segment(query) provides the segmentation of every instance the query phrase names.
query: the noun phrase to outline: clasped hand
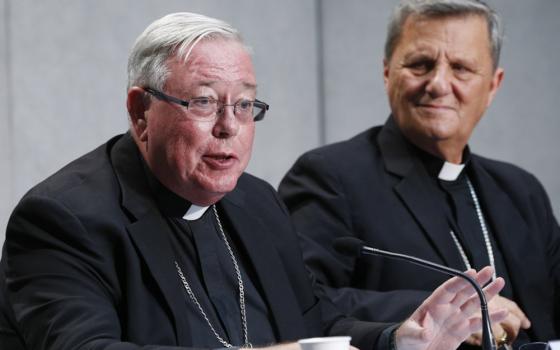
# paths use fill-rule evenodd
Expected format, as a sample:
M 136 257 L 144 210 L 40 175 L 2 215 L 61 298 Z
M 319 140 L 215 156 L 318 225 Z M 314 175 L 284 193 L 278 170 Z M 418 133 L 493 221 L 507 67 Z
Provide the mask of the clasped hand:
M 504 297 L 497 295 L 488 304 L 490 311 L 494 310 L 505 309 L 509 311 L 508 315 L 505 320 L 495 324 L 492 327 L 493 332 L 496 339 L 504 339 L 506 343 L 511 344 L 517 337 L 521 329 L 526 329 L 530 328 L 531 324 L 530 320 L 516 303 Z M 481 332 L 475 332 L 467 339 L 467 343 L 480 346 L 482 337 Z
M 395 340 L 397 350 L 446 350 L 455 349 L 472 334 L 480 331 L 482 327 L 479 299 L 474 289 L 466 280 L 455 277 L 445 282 L 432 293 L 396 331 Z M 480 286 L 490 282 L 493 271 L 492 267 L 485 267 L 477 273 L 473 270 L 468 270 L 467 274 L 474 278 Z M 494 298 L 503 287 L 505 283 L 502 278 L 498 278 L 483 289 L 488 300 Z M 497 307 L 490 311 L 491 323 L 504 321 L 508 315 L 508 309 Z

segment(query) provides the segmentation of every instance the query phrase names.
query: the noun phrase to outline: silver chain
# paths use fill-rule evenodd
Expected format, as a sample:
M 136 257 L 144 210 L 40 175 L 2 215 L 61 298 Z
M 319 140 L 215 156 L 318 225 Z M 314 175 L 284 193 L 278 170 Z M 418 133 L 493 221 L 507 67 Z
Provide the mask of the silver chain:
M 214 212 L 222 238 L 229 252 L 236 274 L 238 282 L 239 294 L 239 301 L 240 309 L 242 324 L 244 335 L 244 346 L 247 347 L 252 347 L 252 346 L 248 339 L 248 331 L 245 305 L 244 286 L 241 273 L 236 259 L 232 249 L 227 239 L 223 228 L 215 205 L 213 205 L 212 208 Z
M 496 273 L 494 257 L 493 251 L 487 227 L 481 208 L 479 201 L 473 186 L 468 176 L 466 180 L 469 188 L 470 193 L 474 203 L 476 212 L 478 219 L 482 232 L 487 251 L 490 264 L 493 267 L 494 271 L 492 279 L 495 280 L 496 278 Z M 471 269 L 471 265 L 466 254 L 455 233 L 452 229 L 450 233 L 453 240 L 458 250 L 467 269 Z
M 212 207 L 222 239 L 229 253 L 234 267 L 237 279 L 239 292 L 239 301 L 241 318 L 244 337 L 244 343 L 243 347 L 248 348 L 252 348 L 252 344 L 249 342 L 245 303 L 244 288 L 242 277 L 238 264 L 232 249 L 228 241 L 223 228 L 215 204 Z M 233 347 L 234 346 L 222 338 L 217 332 L 213 326 L 191 288 L 177 261 L 175 261 L 177 272 L 189 297 L 197 307 L 210 329 L 221 344 L 227 348 Z

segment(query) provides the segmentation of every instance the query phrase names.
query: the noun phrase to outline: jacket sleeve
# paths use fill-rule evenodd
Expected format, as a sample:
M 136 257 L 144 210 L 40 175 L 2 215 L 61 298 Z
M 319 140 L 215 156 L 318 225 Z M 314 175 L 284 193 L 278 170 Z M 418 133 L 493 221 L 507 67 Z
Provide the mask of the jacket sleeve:
M 280 245 L 286 247 L 280 253 L 285 266 L 289 266 L 288 274 L 300 299 L 315 300 L 310 306 L 302 307 L 309 304 L 300 300 L 304 319 L 307 327 L 310 332 L 309 336 L 352 336 L 351 344 L 362 350 L 392 350 L 392 334 L 397 325 L 391 323 L 371 322 L 361 321 L 342 312 L 319 287 L 313 273 L 304 266 L 298 240 L 292 228 L 288 231 L 281 235 L 283 241 L 290 243 Z M 289 214 L 284 204 L 278 198 L 274 190 L 273 194 L 277 201 L 278 205 L 282 212 L 286 222 L 290 222 Z M 316 324 L 320 324 L 320 331 L 315 332 Z
M 366 289 L 361 287 L 360 272 L 357 267 L 358 259 L 337 254 L 332 247 L 333 240 L 339 237 L 356 237 L 357 233 L 353 226 L 352 209 L 340 173 L 349 169 L 339 170 L 320 153 L 310 152 L 300 158 L 283 179 L 279 187 L 280 196 L 287 205 L 300 238 L 305 263 L 316 276 L 319 287 L 342 311 L 362 320 L 375 321 L 401 321 L 408 317 L 425 298 L 429 296 L 429 291 L 421 290 L 404 289 L 389 291 Z
M 13 310 L 17 326 L 28 349 L 51 350 L 105 349 L 110 350 L 154 349 L 183 349 L 171 346 L 142 346 L 120 341 L 123 337 L 118 309 L 120 294 L 113 272 L 115 265 L 107 255 L 107 249 L 91 238 L 76 215 L 59 201 L 49 197 L 28 195 L 17 206 L 8 223 L 2 267 L 6 273 L 6 292 L 8 301 Z
M 540 238 L 544 244 L 546 251 L 546 265 L 548 268 L 548 274 L 552 281 L 553 291 L 554 311 L 552 311 L 552 318 L 555 329 L 556 337 L 560 336 L 560 228 L 556 219 L 553 213 L 552 207 L 548 196 L 542 184 L 533 176 L 531 181 L 534 185 L 533 196 L 531 196 L 531 208 L 533 208 L 535 215 L 538 219 L 536 220 L 541 226 L 540 231 L 544 236 Z

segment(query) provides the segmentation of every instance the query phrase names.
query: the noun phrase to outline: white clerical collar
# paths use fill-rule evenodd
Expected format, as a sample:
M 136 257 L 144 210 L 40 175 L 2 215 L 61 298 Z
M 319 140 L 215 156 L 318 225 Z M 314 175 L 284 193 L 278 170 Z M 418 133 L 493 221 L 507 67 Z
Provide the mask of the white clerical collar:
M 190 221 L 196 220 L 200 218 L 206 211 L 209 207 L 210 206 L 203 207 L 192 204 L 183 217 L 183 219 Z
M 445 161 L 438 175 L 438 178 L 445 181 L 453 181 L 457 179 L 461 173 L 465 166 L 465 164 L 456 164 Z

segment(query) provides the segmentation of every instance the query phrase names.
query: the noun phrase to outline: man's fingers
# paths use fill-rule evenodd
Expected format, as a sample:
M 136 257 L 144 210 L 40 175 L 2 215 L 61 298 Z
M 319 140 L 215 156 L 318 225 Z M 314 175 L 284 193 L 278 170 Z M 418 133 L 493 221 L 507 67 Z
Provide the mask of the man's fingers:
M 511 333 L 508 333 L 507 332 L 503 327 L 502 329 L 501 323 L 494 323 L 492 326 L 492 330 L 494 337 L 496 340 L 497 341 L 503 337 L 504 333 L 506 333 L 507 333 L 507 336 L 508 339 L 511 339 L 509 335 Z
M 471 318 L 471 334 L 480 331 L 481 327 L 481 318 L 480 309 L 481 311 L 480 301 L 478 295 L 474 295 L 460 307 L 465 316 L 469 317 L 475 314 L 478 315 Z M 498 278 L 489 284 L 483 289 L 487 301 L 492 299 L 494 297 L 501 291 L 505 284 L 504 278 Z M 505 307 L 500 309 L 494 310 L 489 312 L 491 321 L 491 323 L 500 322 L 504 320 L 508 317 L 509 313 Z M 485 275 L 489 272 L 485 271 L 479 280 L 483 281 L 489 276 Z M 490 269 L 490 274 L 492 274 L 492 270 Z
M 485 295 L 487 301 L 491 300 L 494 297 L 499 293 L 504 286 L 505 282 L 503 278 L 499 277 L 484 288 L 483 291 Z M 477 293 L 467 301 L 461 306 L 462 311 L 468 316 L 470 316 L 480 310 L 480 300 Z M 503 308 L 498 310 L 508 310 Z
M 433 292 L 429 299 L 431 302 L 440 303 L 447 303 L 452 302 L 456 305 L 461 305 L 464 301 L 469 299 L 471 295 L 475 292 L 470 283 L 462 278 L 454 277 L 445 282 Z M 493 272 L 493 267 L 484 267 L 477 274 L 475 270 L 471 269 L 465 272 L 468 275 L 474 279 L 479 285 L 483 285 L 491 279 Z
M 485 285 L 486 283 L 490 281 L 493 275 L 494 270 L 491 266 L 486 266 L 477 273 L 477 272 L 471 269 L 471 270 L 466 271 L 466 274 L 473 278 L 478 285 L 481 286 Z M 476 292 L 470 283 L 466 281 L 462 281 L 461 284 L 454 284 L 453 287 L 458 288 L 462 288 L 456 291 L 457 295 L 457 301 L 462 302 L 468 299 Z M 490 291 L 493 293 L 493 290 Z M 504 287 L 502 286 L 500 289 Z
M 480 301 L 477 293 L 476 295 L 473 288 L 472 296 L 460 306 L 461 309 L 466 316 L 469 317 L 480 310 Z M 502 278 L 498 278 L 492 282 L 483 289 L 487 301 L 495 297 L 504 286 L 505 282 Z
M 424 302 L 417 311 L 423 310 L 430 305 L 442 304 L 446 304 L 450 303 L 468 312 L 468 316 L 478 309 L 475 302 L 470 300 L 476 292 L 470 283 L 462 278 L 454 277 L 445 282 L 432 293 Z M 479 285 L 483 285 L 491 279 L 493 272 L 493 267 L 485 267 L 477 273 L 473 269 L 466 271 L 466 274 L 473 278 Z M 485 288 L 488 300 L 492 298 L 503 288 L 505 282 L 500 277 L 497 280 L 491 283 Z
M 516 314 L 519 318 L 521 322 L 520 323 L 520 328 L 525 329 L 527 329 L 531 327 L 531 322 L 528 318 L 523 312 L 522 315 Z
M 507 334 L 508 339 L 513 340 L 517 338 L 519 331 L 519 325 L 520 325 L 519 321 L 517 317 L 513 316 L 513 320 L 511 320 L 511 313 L 510 313 L 508 318 L 501 323 L 502 327 L 503 327 L 503 331 L 502 333 L 495 333 L 496 336 L 499 337 L 503 334 L 503 332 L 506 332 Z
M 463 296 L 459 296 L 465 289 L 468 285 L 466 281 L 458 277 L 454 277 L 446 281 L 435 290 L 434 291 L 427 300 L 436 303 L 449 303 L 453 301 L 454 304 L 456 304 L 455 299 L 465 297 Z
M 508 317 L 503 321 L 501 323 L 504 329 L 507 333 L 509 339 L 516 339 L 519 333 L 519 331 L 522 326 L 522 320 L 519 319 L 517 315 L 513 314 L 510 309 L 508 309 L 509 313 Z
M 480 311 L 480 301 L 478 297 L 478 295 L 474 296 L 473 296 L 467 301 L 460 306 L 460 308 L 462 312 L 465 317 L 469 317 L 474 314 Z
M 468 344 L 477 346 L 481 346 L 482 342 L 482 340 L 481 333 L 479 332 L 477 333 L 475 333 L 470 336 L 464 341 Z
M 526 329 L 530 327 L 531 323 L 527 316 L 525 314 L 517 304 L 517 303 L 506 298 L 502 298 L 502 300 L 501 300 L 512 314 L 516 316 L 516 317 L 519 321 L 519 326 L 516 328 L 521 328 Z
M 501 309 L 505 308 L 509 311 L 509 315 L 501 324 L 504 330 L 508 334 L 508 338 L 512 340 L 516 339 L 521 328 L 525 329 L 529 327 L 531 323 L 519 306 L 513 301 L 501 296 L 498 296 L 490 301 L 489 305 L 490 309 Z
M 496 323 L 501 322 L 506 319 L 509 313 L 507 309 L 500 309 L 502 310 L 493 311 L 489 313 L 491 323 Z
M 491 266 L 487 266 L 483 268 L 475 275 L 475 280 L 476 280 L 478 284 L 482 286 L 489 282 L 493 276 L 494 270 Z
M 491 323 L 498 323 L 506 319 L 507 315 L 509 314 L 507 309 L 503 309 L 499 310 L 493 311 L 489 313 Z M 480 316 L 475 316 L 470 319 L 470 325 L 471 333 L 473 333 L 480 332 L 482 328 L 482 320 Z
M 458 278 L 456 282 L 453 283 L 445 290 L 449 293 L 456 293 L 451 302 L 451 303 L 459 307 L 467 301 L 472 295 L 475 291 L 467 281 L 462 278 Z M 475 280 L 477 275 L 475 270 L 471 269 L 465 272 L 465 273 Z
M 505 281 L 503 278 L 499 277 L 497 279 L 493 281 L 489 284 L 483 289 L 486 296 L 487 301 L 489 301 L 497 295 L 502 290 L 505 285 Z

